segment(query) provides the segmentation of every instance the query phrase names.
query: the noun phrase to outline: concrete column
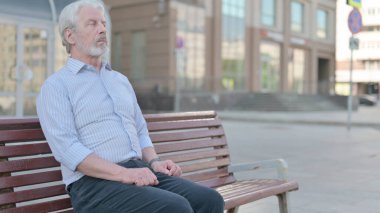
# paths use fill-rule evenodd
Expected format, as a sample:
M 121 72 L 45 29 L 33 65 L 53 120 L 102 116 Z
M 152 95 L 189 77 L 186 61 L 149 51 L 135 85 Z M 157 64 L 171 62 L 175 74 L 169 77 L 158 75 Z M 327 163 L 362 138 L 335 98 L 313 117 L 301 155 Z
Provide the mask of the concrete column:
M 254 56 L 255 58 L 253 43 L 254 35 L 252 24 L 254 11 L 253 13 L 253 1 L 246 1 L 245 10 L 246 18 L 246 22 L 245 30 L 246 28 L 245 37 L 245 71 L 244 69 L 245 75 L 245 88 L 249 91 L 251 91 L 253 87 L 253 82 L 254 76 L 253 78 L 254 67 L 253 69 L 254 63 Z
M 215 12 L 214 5 L 214 1 L 212 0 L 206 0 L 205 3 L 206 10 L 205 31 L 205 39 L 206 41 L 205 48 L 206 74 L 205 72 L 206 87 L 207 91 L 213 91 L 214 85 L 216 83 L 214 77 L 214 68 L 215 64 L 214 57 L 215 52 L 214 51 L 214 47 L 215 45 L 213 41 L 214 41 L 215 31 L 214 32 L 215 19 L 214 10 Z
M 291 26 L 290 19 L 290 6 L 291 0 L 284 0 L 284 6 L 283 4 L 284 9 L 283 18 L 283 30 L 284 38 L 283 45 L 281 51 L 281 70 L 280 79 L 281 77 L 280 93 L 284 93 L 289 91 L 288 78 L 288 65 L 289 53 L 288 53 L 290 46 L 290 36 L 291 38 L 290 29 L 290 24 Z
M 251 83 L 250 87 L 250 91 L 257 92 L 259 92 L 261 87 L 260 80 L 260 43 L 261 39 L 260 30 L 261 23 L 260 10 L 261 9 L 260 5 L 260 1 L 252 1 L 252 4 L 250 8 L 251 10 L 252 15 L 251 26 L 250 25 L 251 29 L 250 28 L 252 38 L 250 46 L 252 56 L 250 59 L 252 62 L 251 69 L 251 74 L 250 79 Z
M 209 43 L 212 43 L 212 64 L 213 88 L 212 88 L 214 92 L 219 92 L 221 89 L 222 66 L 221 52 L 222 52 L 221 44 L 222 40 L 222 10 L 221 12 L 222 4 L 222 0 L 213 0 L 214 10 L 213 9 L 212 37 L 212 41 Z
M 252 80 L 251 91 L 258 92 L 260 92 L 261 88 L 260 69 L 261 69 L 260 52 L 260 41 L 261 43 L 260 29 L 258 28 L 254 28 L 252 31 L 253 38 L 252 45 L 253 56 L 252 61 L 253 65 L 252 68 Z

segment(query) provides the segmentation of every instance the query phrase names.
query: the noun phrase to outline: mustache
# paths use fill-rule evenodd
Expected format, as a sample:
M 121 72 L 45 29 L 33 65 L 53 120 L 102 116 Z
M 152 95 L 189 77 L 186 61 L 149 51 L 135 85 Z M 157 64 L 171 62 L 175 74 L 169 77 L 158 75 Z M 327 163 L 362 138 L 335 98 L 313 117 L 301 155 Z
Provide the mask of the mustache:
M 106 35 L 103 35 L 99 36 L 96 40 L 96 42 L 100 42 L 98 41 L 103 42 L 108 42 L 108 37 Z

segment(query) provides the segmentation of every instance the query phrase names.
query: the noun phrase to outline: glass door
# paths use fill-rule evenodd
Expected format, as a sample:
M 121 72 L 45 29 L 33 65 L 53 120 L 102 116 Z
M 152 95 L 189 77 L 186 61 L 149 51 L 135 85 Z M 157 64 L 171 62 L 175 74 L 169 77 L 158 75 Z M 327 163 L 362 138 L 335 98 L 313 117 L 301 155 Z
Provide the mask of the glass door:
M 3 70 L 0 75 L 0 117 L 10 117 L 36 116 L 35 99 L 43 82 L 48 77 L 48 67 L 52 67 L 53 54 L 49 54 L 52 48 L 48 38 L 48 27 L 43 28 L 21 23 L 0 23 L 0 63 Z
M 275 93 L 279 91 L 280 85 L 280 45 L 276 43 L 272 42 L 261 42 L 260 47 L 260 74 L 261 92 L 271 93 Z
M 36 107 L 35 100 L 44 81 L 48 75 L 48 34 L 46 29 L 42 29 L 33 27 L 22 28 L 23 44 L 23 61 L 18 69 L 19 73 L 20 85 L 18 85 L 22 87 L 23 103 L 19 103 L 20 110 L 24 116 L 29 116 L 36 115 Z

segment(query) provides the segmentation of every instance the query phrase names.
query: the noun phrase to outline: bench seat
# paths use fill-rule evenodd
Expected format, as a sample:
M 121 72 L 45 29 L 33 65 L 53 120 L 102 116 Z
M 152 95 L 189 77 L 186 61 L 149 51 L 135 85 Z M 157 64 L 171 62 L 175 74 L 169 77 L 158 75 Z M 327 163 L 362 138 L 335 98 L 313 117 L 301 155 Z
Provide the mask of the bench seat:
M 231 163 L 228 146 L 222 124 L 215 111 L 204 111 L 201 112 L 145 114 L 150 136 L 161 159 L 170 159 L 179 164 L 183 171 L 182 177 L 206 186 L 214 188 L 222 195 L 225 201 L 225 209 L 229 212 L 237 212 L 239 206 L 271 196 L 277 196 L 281 213 L 288 212 L 287 193 L 298 189 L 297 182 L 287 180 L 286 175 L 287 167 L 286 162 L 280 159 L 233 165 Z M 40 126 L 38 119 L 33 118 L 29 119 L 0 119 L 0 212 L 51 212 L 55 211 L 64 212 L 73 212 L 71 204 L 62 182 L 59 164 L 52 155 Z M 271 179 L 237 180 L 234 175 L 238 172 L 259 170 L 257 169 L 273 169 L 277 171 L 278 177 Z

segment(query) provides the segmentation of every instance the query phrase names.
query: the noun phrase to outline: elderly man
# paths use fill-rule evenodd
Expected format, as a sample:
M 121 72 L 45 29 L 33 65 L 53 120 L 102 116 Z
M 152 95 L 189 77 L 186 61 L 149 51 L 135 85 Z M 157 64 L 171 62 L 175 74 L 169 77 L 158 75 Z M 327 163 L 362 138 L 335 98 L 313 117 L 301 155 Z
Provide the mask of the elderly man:
M 37 110 L 44 133 L 56 159 L 61 163 L 63 180 L 67 187 L 75 212 L 140 212 L 208 212 L 223 212 L 224 203 L 222 198 L 215 190 L 195 184 L 180 178 L 181 168 L 170 160 L 162 161 L 158 158 L 148 134 L 145 121 L 136 100 L 135 94 L 131 85 L 126 77 L 118 72 L 113 71 L 108 63 L 102 60 L 103 56 L 108 50 L 105 13 L 104 7 L 101 2 L 93 0 L 83 0 L 74 2 L 63 9 L 59 19 L 59 26 L 63 44 L 70 55 L 64 67 L 47 79 L 42 87 L 37 100 Z

